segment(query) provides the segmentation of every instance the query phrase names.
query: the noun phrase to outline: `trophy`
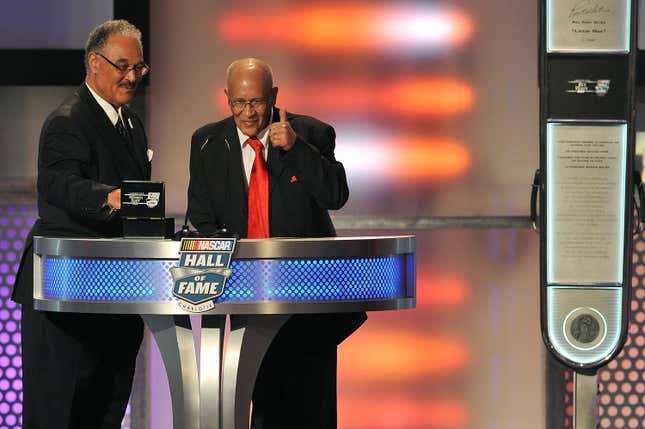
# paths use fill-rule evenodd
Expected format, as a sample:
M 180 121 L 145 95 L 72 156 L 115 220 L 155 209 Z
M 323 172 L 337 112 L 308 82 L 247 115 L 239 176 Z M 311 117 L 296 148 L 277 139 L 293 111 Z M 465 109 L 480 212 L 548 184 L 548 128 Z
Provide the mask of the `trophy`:
M 171 237 L 174 232 L 174 218 L 165 218 L 165 195 L 163 182 L 139 181 L 128 180 L 121 183 L 121 216 L 123 224 L 123 237 L 135 237 L 162 238 Z

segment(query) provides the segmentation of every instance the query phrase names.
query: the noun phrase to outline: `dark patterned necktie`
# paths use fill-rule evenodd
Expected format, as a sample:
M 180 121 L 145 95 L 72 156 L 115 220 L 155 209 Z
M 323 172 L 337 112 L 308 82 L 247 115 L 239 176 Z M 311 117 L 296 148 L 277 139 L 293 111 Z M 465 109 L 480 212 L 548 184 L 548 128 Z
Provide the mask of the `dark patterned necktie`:
M 267 167 L 262 154 L 262 142 L 254 138 L 250 138 L 246 141 L 251 145 L 255 153 L 255 158 L 250 177 L 248 195 L 248 213 L 247 238 L 268 238 L 270 234 L 269 221 L 269 179 Z
M 115 125 L 117 131 L 124 141 L 128 143 L 130 142 L 129 135 L 126 129 L 122 119 L 120 116 Z

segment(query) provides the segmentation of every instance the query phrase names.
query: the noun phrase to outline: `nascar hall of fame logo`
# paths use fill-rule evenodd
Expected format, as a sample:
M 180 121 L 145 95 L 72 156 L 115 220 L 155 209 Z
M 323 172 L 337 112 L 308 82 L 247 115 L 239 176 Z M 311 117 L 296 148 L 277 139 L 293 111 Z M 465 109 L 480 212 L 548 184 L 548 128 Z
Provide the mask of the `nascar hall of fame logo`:
M 573 86 L 565 91 L 568 93 L 585 94 L 590 93 L 595 94 L 600 97 L 605 96 L 609 92 L 611 80 L 609 79 L 587 80 L 589 79 L 576 79 L 567 82 Z
M 237 240 L 233 238 L 182 238 L 179 254 L 179 266 L 170 268 L 174 282 L 172 294 L 180 300 L 178 304 L 184 310 L 191 312 L 205 312 L 215 307 L 214 300 L 223 294 L 226 281 L 232 274 L 232 270 L 229 268 Z

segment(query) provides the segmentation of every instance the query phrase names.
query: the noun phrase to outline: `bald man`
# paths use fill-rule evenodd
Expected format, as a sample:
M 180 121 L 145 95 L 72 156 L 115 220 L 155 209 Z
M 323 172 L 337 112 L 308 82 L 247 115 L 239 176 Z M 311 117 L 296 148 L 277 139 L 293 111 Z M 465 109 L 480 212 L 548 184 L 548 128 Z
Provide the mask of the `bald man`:
M 199 231 L 207 234 L 219 230 L 222 226 L 244 238 L 293 237 L 327 237 L 337 235 L 327 210 L 341 208 L 348 199 L 348 189 L 344 167 L 334 157 L 335 131 L 331 126 L 311 117 L 290 113 L 275 106 L 279 88 L 273 86 L 271 67 L 260 59 L 244 58 L 233 62 L 227 69 L 227 87 L 225 91 L 232 116 L 200 128 L 192 135 L 188 195 L 190 220 Z M 257 429 L 327 429 L 336 427 L 336 347 L 365 321 L 365 313 L 293 315 L 277 335 L 266 354 L 258 375 L 253 396 L 252 428 Z

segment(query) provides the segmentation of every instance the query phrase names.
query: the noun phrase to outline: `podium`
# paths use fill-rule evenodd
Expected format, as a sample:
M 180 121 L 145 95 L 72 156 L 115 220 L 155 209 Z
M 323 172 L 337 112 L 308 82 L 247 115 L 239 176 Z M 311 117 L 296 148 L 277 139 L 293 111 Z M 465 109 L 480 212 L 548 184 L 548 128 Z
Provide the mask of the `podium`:
M 193 314 L 183 309 L 173 294 L 173 280 L 169 269 L 178 265 L 180 243 L 168 240 L 148 239 L 85 239 L 36 237 L 34 241 L 34 308 L 41 311 L 120 314 L 140 314 L 157 342 L 167 373 L 171 395 L 174 428 L 229 429 L 244 429 L 248 428 L 249 406 L 257 373 L 264 355 L 275 335 L 293 313 L 332 313 L 403 309 L 414 308 L 416 301 L 415 278 L 415 236 L 390 236 L 385 237 L 283 238 L 239 240 L 230 266 L 232 273 L 221 296 L 215 299 L 213 308 L 200 313 L 202 320 L 199 374 L 194 341 L 188 315 Z

